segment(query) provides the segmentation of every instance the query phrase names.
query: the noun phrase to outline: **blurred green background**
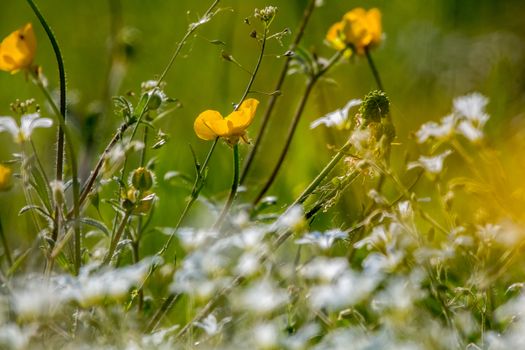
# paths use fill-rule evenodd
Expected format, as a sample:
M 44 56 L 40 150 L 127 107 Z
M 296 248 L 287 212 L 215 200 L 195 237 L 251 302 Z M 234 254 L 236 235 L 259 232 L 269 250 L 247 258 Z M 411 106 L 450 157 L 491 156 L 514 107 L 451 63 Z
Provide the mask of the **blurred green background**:
M 334 51 L 322 43 L 327 29 L 347 11 L 357 6 L 381 8 L 386 39 L 373 55 L 392 103 L 393 117 L 401 144 L 409 142 L 411 134 L 425 121 L 439 119 L 450 111 L 453 97 L 478 90 L 490 98 L 489 112 L 492 117 L 487 127 L 490 142 L 498 144 L 523 125 L 525 98 L 525 27 L 523 19 L 525 4 L 522 0 L 432 0 L 374 1 L 324 0 L 324 6 L 316 8 L 301 46 L 328 58 Z M 212 2 L 207 0 L 121 0 L 121 19 L 111 15 L 111 4 L 118 5 L 117 1 L 103 0 L 80 1 L 46 0 L 37 2 L 57 35 L 65 60 L 70 100 L 69 116 L 74 124 L 84 169 L 89 169 L 121 121 L 111 113 L 100 114 L 106 101 L 112 28 L 119 28 L 120 38 L 124 35 L 128 57 L 122 64 L 123 80 L 118 93 L 139 92 L 141 82 L 157 77 L 166 65 L 177 41 L 182 37 L 189 23 L 195 21 Z M 164 174 L 172 169 L 193 175 L 193 165 L 189 145 L 193 146 L 199 158 L 203 159 L 211 143 L 197 139 L 192 127 L 195 116 L 204 109 L 215 109 L 227 114 L 243 92 L 248 80 L 247 73 L 221 58 L 223 48 L 249 69 L 255 64 L 259 46 L 248 34 L 258 27 L 255 20 L 250 27 L 242 20 L 253 15 L 254 9 L 270 5 L 278 6 L 279 11 L 271 29 L 276 32 L 289 27 L 294 34 L 307 0 L 223 0 L 219 6 L 224 9 L 192 36 L 166 78 L 168 95 L 181 101 L 183 105 L 158 125 L 171 136 L 169 144 L 158 151 L 150 151 L 148 155 L 157 158 L 158 193 L 160 200 L 153 224 L 161 226 L 173 225 L 182 208 L 188 191 L 163 181 Z M 281 204 L 287 203 L 299 193 L 324 165 L 333 152 L 325 146 L 335 137 L 322 127 L 310 131 L 309 122 L 344 105 L 348 99 L 362 97 L 375 86 L 365 59 L 359 58 L 336 66 L 328 75 L 338 84 L 323 82 L 318 84 L 310 100 L 284 166 L 269 194 L 277 195 Z M 282 146 L 288 125 L 304 87 L 305 77 L 295 74 L 288 79 L 272 119 L 269 131 L 247 184 L 249 193 L 267 177 Z M 4 36 L 29 21 L 33 22 L 38 40 L 36 63 L 42 66 L 52 88 L 57 88 L 57 73 L 53 53 L 44 33 L 26 2 L 18 0 L 3 0 L 0 6 L 0 36 Z M 231 150 L 224 144 L 220 144 L 210 164 L 210 174 L 204 194 L 220 199 L 226 196 L 231 180 Z M 43 104 L 42 94 L 20 73 L 14 76 L 1 72 L 0 77 L 0 115 L 10 115 L 9 104 L 16 99 L 35 98 Z M 254 86 L 255 90 L 272 92 L 284 60 L 280 57 L 287 49 L 292 37 L 288 36 L 280 43 L 276 40 L 271 41 Z M 18 190 L 0 194 L 0 213 L 7 231 L 23 236 L 29 235 L 16 215 L 24 203 Z M 37 147 L 51 174 L 53 170 L 53 130 L 37 130 Z M 20 152 L 7 134 L 0 134 L 0 161 L 10 159 L 12 152 Z M 255 137 L 268 96 L 256 95 L 263 103 L 249 131 Z M 346 209 L 361 207 L 354 197 L 348 194 Z M 325 222 L 346 220 L 344 211 L 340 217 L 325 218 Z M 210 44 L 211 39 L 226 42 L 226 47 Z M 242 155 L 249 147 L 242 145 Z

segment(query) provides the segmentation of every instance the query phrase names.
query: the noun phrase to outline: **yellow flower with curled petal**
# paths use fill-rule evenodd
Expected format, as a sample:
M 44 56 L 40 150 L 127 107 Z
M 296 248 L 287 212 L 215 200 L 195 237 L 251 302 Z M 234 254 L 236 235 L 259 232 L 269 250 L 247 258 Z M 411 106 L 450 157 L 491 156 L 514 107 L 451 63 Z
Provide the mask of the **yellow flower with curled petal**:
M 6 37 L 3 40 L 0 44 L 0 70 L 6 71 L 13 74 L 22 69 L 27 69 L 32 65 L 36 50 L 36 39 L 31 22 L 26 24 L 26 25 L 10 34 Z
M 0 164 L 0 191 L 6 191 L 10 189 L 11 185 L 11 180 L 12 170 L 8 167 L 4 166 Z
M 381 42 L 382 36 L 381 12 L 376 8 L 368 10 L 361 8 L 355 8 L 344 15 L 342 21 L 338 22 L 331 27 L 327 34 L 326 39 L 335 50 L 344 50 L 350 48 L 359 55 L 365 54 L 365 50 L 377 45 Z
M 218 111 L 212 110 L 207 110 L 199 114 L 194 123 L 194 130 L 197 136 L 204 140 L 212 140 L 218 137 L 221 137 L 225 139 L 231 144 L 235 144 L 240 139 L 246 142 L 246 130 L 252 122 L 259 102 L 258 100 L 251 98 L 243 101 L 239 108 L 224 118 Z

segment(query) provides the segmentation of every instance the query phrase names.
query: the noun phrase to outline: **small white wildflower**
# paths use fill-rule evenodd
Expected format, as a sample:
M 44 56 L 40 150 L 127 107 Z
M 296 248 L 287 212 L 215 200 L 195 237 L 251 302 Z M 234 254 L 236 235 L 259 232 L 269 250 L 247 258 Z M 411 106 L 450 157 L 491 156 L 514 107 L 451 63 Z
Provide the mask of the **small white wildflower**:
M 276 223 L 277 227 L 281 229 L 286 230 L 290 229 L 296 231 L 303 227 L 305 221 L 303 208 L 299 205 L 295 205 L 287 210 L 284 214 L 280 216 Z
M 344 273 L 349 267 L 348 261 L 344 258 L 335 258 L 317 257 L 306 265 L 300 270 L 300 274 L 304 277 L 308 279 L 315 279 L 320 280 L 326 282 L 330 282 L 336 278 Z
M 416 136 L 418 143 L 423 143 L 432 138 L 439 140 L 445 140 L 454 134 L 456 123 L 456 118 L 452 115 L 448 115 L 441 119 L 440 123 L 433 122 L 429 122 L 422 125 L 418 131 L 416 132 Z
M 14 142 L 20 144 L 26 141 L 30 140 L 33 130 L 37 128 L 48 128 L 53 125 L 53 121 L 48 118 L 41 118 L 39 113 L 34 113 L 30 114 L 26 114 L 21 117 L 20 128 L 14 118 L 5 116 L 0 118 L 0 132 L 6 131 L 10 133 L 13 137 Z
M 218 236 L 218 232 L 214 230 L 208 229 L 182 228 L 176 231 L 176 235 L 178 236 L 183 247 L 188 250 L 193 250 L 203 246 L 203 245 L 208 244 L 214 239 Z
M 418 160 L 413 162 L 408 163 L 407 168 L 408 170 L 416 168 L 421 167 L 431 174 L 438 174 L 442 172 L 445 158 L 453 152 L 450 150 L 446 150 L 446 151 L 436 156 L 432 157 L 420 156 Z
M 365 299 L 377 286 L 379 279 L 377 275 L 371 276 L 355 272 L 351 270 L 347 270 L 339 277 L 334 280 L 331 284 L 314 286 L 310 290 L 310 295 L 309 300 L 313 308 L 318 309 L 326 308 L 331 311 L 335 311 L 355 305 Z
M 455 98 L 453 102 L 453 112 L 465 118 L 470 121 L 474 122 L 478 125 L 482 127 L 489 119 L 489 115 L 485 112 L 485 108 L 488 103 L 488 98 L 479 93 L 473 93 Z
M 288 300 L 288 295 L 286 291 L 277 287 L 269 280 L 262 281 L 253 283 L 242 292 L 236 300 L 238 306 L 246 310 L 261 314 L 272 312 L 272 311 L 285 304 Z
M 373 228 L 371 234 L 367 237 L 355 243 L 354 246 L 357 249 L 359 249 L 366 246 L 369 251 L 374 247 L 387 243 L 390 239 L 388 233 L 383 225 L 378 225 Z
M 327 114 L 320 118 L 313 121 L 310 125 L 310 129 L 313 129 L 323 124 L 327 127 L 332 127 L 343 128 L 347 122 L 349 110 L 353 107 L 358 106 L 363 102 L 359 99 L 353 99 L 348 101 L 346 105 L 342 108 L 336 110 Z
M 398 205 L 398 211 L 401 216 L 401 218 L 405 219 L 409 218 L 413 216 L 413 209 L 411 204 L 410 201 L 400 201 Z
M 347 237 L 347 233 L 343 231 L 336 229 L 332 229 L 334 230 L 329 230 L 324 232 L 324 233 L 317 231 L 305 234 L 303 237 L 295 241 L 297 245 L 298 244 L 306 244 L 317 245 L 320 249 L 325 250 L 331 248 L 333 244 L 336 240 L 343 239 Z
M 249 276 L 254 274 L 259 269 L 260 265 L 260 260 L 259 256 L 250 252 L 245 252 L 238 260 L 237 265 L 235 269 L 236 273 L 237 273 L 243 276 Z
M 217 334 L 220 333 L 224 325 L 232 320 L 232 318 L 231 317 L 227 317 L 223 318 L 219 323 L 216 318 L 214 314 L 210 314 L 200 322 L 195 322 L 195 326 L 199 327 L 205 331 L 207 335 L 212 336 Z
M 362 264 L 365 271 L 371 275 L 377 274 L 381 274 L 383 272 L 390 272 L 394 271 L 397 266 L 401 263 L 404 257 L 404 253 L 400 251 L 396 251 L 394 252 L 387 252 L 386 254 L 374 253 L 369 254 L 365 259 Z
M 260 248 L 264 237 L 266 235 L 267 231 L 260 228 L 250 227 L 251 228 L 244 229 L 241 233 L 236 235 L 232 237 L 234 245 L 244 250 L 254 250 Z
M 275 349 L 278 345 L 279 329 L 273 324 L 269 323 L 260 324 L 255 326 L 253 330 L 253 338 L 255 343 L 259 349 Z
M 0 348 L 5 349 L 10 349 L 17 350 L 28 349 L 29 343 L 32 336 L 36 334 L 37 330 L 37 325 L 25 326 L 21 326 L 14 324 L 10 323 L 8 324 L 3 324 L 0 328 Z
M 482 130 L 479 128 L 473 125 L 471 121 L 467 120 L 460 121 L 457 127 L 457 132 L 467 138 L 469 141 L 474 142 L 478 141 L 482 139 L 484 135 Z

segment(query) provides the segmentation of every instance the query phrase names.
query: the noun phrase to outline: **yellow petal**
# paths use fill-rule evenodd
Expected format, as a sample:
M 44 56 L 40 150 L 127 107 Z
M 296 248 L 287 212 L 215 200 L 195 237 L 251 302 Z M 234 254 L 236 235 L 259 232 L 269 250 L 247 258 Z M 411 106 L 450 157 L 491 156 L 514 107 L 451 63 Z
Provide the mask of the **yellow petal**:
M 32 24 L 28 23 L 23 27 L 7 36 L 0 44 L 0 70 L 8 71 L 13 73 L 21 69 L 30 67 L 33 61 L 36 50 L 36 38 L 33 29 Z
M 375 8 L 368 10 L 367 16 L 369 29 L 372 37 L 371 43 L 369 44 L 375 45 L 379 44 L 381 40 L 382 34 L 382 30 L 381 13 L 379 9 Z
M 344 36 L 343 32 L 344 28 L 344 22 L 338 22 L 334 24 L 333 24 L 329 29 L 326 36 L 326 41 L 335 49 L 339 51 L 343 50 L 347 47 L 344 41 Z
M 0 164 L 0 191 L 6 191 L 11 187 L 10 184 L 11 177 L 12 171 L 9 167 L 4 166 Z
M 194 130 L 198 137 L 204 140 L 212 140 L 219 136 L 227 134 L 228 130 L 226 123 L 222 116 L 219 112 L 212 110 L 206 110 L 199 115 L 196 119 L 194 123 Z
M 231 135 L 239 136 L 243 135 L 246 129 L 251 125 L 259 103 L 256 99 L 251 98 L 245 100 L 241 105 L 238 110 L 233 112 L 225 118 L 227 124 L 228 130 L 228 134 Z

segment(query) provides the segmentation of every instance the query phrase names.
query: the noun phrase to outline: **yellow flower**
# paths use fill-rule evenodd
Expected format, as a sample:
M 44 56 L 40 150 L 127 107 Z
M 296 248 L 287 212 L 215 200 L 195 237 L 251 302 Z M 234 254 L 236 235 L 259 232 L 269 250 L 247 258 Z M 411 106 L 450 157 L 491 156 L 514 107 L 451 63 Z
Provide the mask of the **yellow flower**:
M 4 166 L 0 164 L 0 191 L 6 191 L 10 189 L 11 185 L 11 178 L 12 170 L 8 167 Z
M 366 49 L 377 45 L 381 42 L 382 34 L 381 13 L 376 7 L 367 11 L 362 8 L 355 8 L 344 15 L 342 21 L 335 23 L 329 30 L 327 34 L 326 39 L 334 49 L 343 50 L 350 47 L 358 54 L 363 55 Z
M 233 112 L 224 118 L 218 111 L 211 110 L 207 110 L 199 114 L 194 123 L 194 129 L 197 136 L 204 140 L 212 140 L 218 137 L 224 138 L 231 144 L 237 143 L 240 137 L 246 142 L 246 130 L 251 124 L 257 108 L 259 101 L 253 98 L 251 99 L 246 99 L 237 110 Z
M 26 24 L 26 25 L 10 34 L 0 43 L 0 70 L 6 71 L 13 74 L 19 71 L 19 70 L 29 68 L 33 62 L 36 50 L 36 39 L 31 22 Z

